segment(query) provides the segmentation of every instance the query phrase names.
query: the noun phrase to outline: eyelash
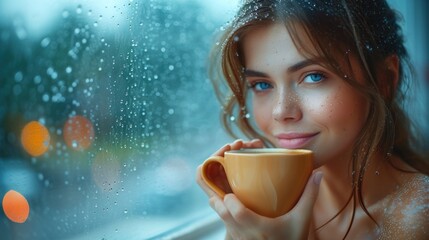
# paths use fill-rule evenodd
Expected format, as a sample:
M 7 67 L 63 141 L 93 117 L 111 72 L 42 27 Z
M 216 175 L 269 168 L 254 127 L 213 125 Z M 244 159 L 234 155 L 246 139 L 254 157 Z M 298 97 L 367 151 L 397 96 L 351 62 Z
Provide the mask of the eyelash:
M 267 91 L 267 90 L 272 88 L 272 85 L 269 83 L 265 81 L 256 81 L 249 83 L 249 89 L 251 89 L 256 92 L 262 92 Z M 264 84 L 269 86 L 265 86 L 267 87 L 263 89 L 257 89 L 260 84 Z
M 321 72 L 313 72 L 306 74 L 303 78 L 299 83 L 316 84 L 317 84 L 323 81 L 327 78 L 325 74 Z M 272 84 L 266 81 L 262 80 L 263 81 L 254 81 L 249 83 L 248 88 L 253 90 L 255 92 L 264 92 L 272 88 L 273 88 Z M 311 76 L 316 76 L 314 75 L 319 76 L 320 79 L 316 81 L 306 82 L 305 83 L 306 80 L 305 79 Z M 264 88 L 262 89 L 257 89 L 260 84 L 265 84 Z
M 326 75 L 320 72 L 311 72 L 313 73 L 306 74 L 302 80 L 301 81 L 301 82 L 305 82 L 305 79 L 310 76 L 314 76 L 315 75 L 320 76 L 320 80 L 319 80 L 315 82 L 313 81 L 308 83 L 313 84 L 315 84 L 320 82 L 326 79 Z

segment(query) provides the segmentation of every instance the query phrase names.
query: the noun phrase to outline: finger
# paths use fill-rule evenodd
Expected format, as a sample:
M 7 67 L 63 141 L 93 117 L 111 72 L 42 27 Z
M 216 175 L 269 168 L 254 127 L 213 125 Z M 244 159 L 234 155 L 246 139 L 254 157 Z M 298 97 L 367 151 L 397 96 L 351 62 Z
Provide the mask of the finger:
M 245 142 L 243 145 L 244 148 L 263 148 L 264 146 L 263 142 L 259 139 L 254 139 L 248 142 Z
M 239 139 L 238 139 L 233 142 L 234 143 L 224 145 L 223 147 L 216 151 L 213 155 L 214 156 L 221 156 L 223 157 L 225 152 L 231 150 L 238 150 L 242 148 L 243 146 L 243 140 Z
M 214 196 L 210 198 L 209 202 L 212 209 L 216 211 L 216 212 L 223 221 L 227 224 L 232 226 L 235 225 L 234 219 L 232 217 L 230 213 L 225 205 L 223 200 L 218 196 Z
M 263 144 L 262 140 L 258 139 L 254 139 L 251 141 L 252 147 L 257 148 L 263 148 L 264 146 L 264 142 Z
M 224 204 L 224 202 L 217 196 L 213 196 L 215 197 L 210 198 L 210 205 L 223 221 L 226 229 L 226 233 L 225 240 L 239 239 L 240 238 L 236 236 L 240 236 L 243 228 L 237 223 L 235 222 L 230 213 Z
M 236 222 L 240 225 L 249 227 L 250 226 L 254 226 L 258 225 L 259 219 L 263 218 L 265 217 L 260 216 L 249 209 L 242 204 L 234 194 L 226 194 L 223 201 L 224 203 L 226 208 L 235 222 Z
M 290 214 L 294 214 L 294 212 L 301 215 L 302 216 L 301 221 L 302 219 L 303 223 L 310 220 L 314 205 L 318 195 L 320 184 L 323 174 L 322 172 L 316 172 L 312 174 L 307 183 L 304 191 L 299 201 L 294 208 L 290 212 Z
M 235 140 L 231 145 L 230 143 L 231 149 L 232 150 L 238 150 L 242 148 L 243 148 L 243 140 L 239 139 Z
M 230 144 L 226 144 L 214 153 L 213 156 L 219 156 L 223 157 L 225 152 L 231 150 L 231 146 Z

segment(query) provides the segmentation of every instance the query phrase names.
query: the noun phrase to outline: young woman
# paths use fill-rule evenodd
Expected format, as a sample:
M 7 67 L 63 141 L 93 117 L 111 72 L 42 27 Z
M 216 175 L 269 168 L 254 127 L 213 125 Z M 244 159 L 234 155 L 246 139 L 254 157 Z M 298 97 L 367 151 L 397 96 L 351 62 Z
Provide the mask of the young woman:
M 418 139 L 412 134 L 416 133 L 403 109 L 407 83 L 411 78 L 411 68 L 396 15 L 384 0 L 370 0 L 366 1 L 344 0 L 305 1 L 258 0 L 245 1 L 215 50 L 217 62 L 223 76 L 214 76 L 215 89 L 223 105 L 223 122 L 232 137 L 238 129 L 252 141 L 238 140 L 219 149 L 214 155 L 223 155 L 226 150 L 260 147 L 300 148 L 311 149 L 315 157 L 315 169 L 299 202 L 290 212 L 277 218 L 267 218 L 256 214 L 247 208 L 230 192 L 222 199 L 205 185 L 198 170 L 197 181 L 210 198 L 210 204 L 225 223 L 228 239 L 429 239 L 429 163 L 419 151 Z M 229 188 L 222 169 L 217 169 L 219 183 L 225 190 Z

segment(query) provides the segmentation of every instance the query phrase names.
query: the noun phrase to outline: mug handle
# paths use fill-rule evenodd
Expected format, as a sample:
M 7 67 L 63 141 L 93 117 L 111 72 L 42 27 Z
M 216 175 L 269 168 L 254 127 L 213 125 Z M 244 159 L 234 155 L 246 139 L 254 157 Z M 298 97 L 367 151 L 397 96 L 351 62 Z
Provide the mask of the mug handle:
M 208 169 L 211 164 L 221 164 L 224 168 L 225 169 L 224 161 L 224 157 L 218 156 L 212 156 L 210 157 L 204 161 L 202 168 L 202 178 L 203 180 L 209 187 L 211 189 L 223 199 L 223 197 L 227 194 L 218 186 L 217 186 L 209 176 L 208 173 Z

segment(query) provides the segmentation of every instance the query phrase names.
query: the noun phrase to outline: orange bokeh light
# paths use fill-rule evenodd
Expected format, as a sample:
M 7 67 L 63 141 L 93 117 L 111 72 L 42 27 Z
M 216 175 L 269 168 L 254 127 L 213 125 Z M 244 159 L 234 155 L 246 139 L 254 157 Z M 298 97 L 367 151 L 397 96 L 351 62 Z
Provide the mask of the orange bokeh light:
M 17 192 L 13 190 L 9 190 L 5 195 L 2 201 L 3 210 L 4 210 L 6 216 L 12 221 L 18 223 L 24 223 L 27 219 L 29 215 L 30 208 L 28 202 L 24 196 Z
M 35 157 L 39 156 L 45 153 L 48 149 L 50 141 L 50 136 L 48 131 L 46 127 L 40 123 L 36 121 L 32 121 L 25 125 L 22 131 L 21 136 L 21 142 L 25 150 L 31 155 Z
M 85 117 L 81 116 L 75 116 L 69 118 L 65 123 L 63 131 L 64 135 L 64 139 L 68 147 L 78 151 L 82 151 L 88 148 L 92 143 L 94 139 L 94 129 L 92 124 L 90 120 Z

